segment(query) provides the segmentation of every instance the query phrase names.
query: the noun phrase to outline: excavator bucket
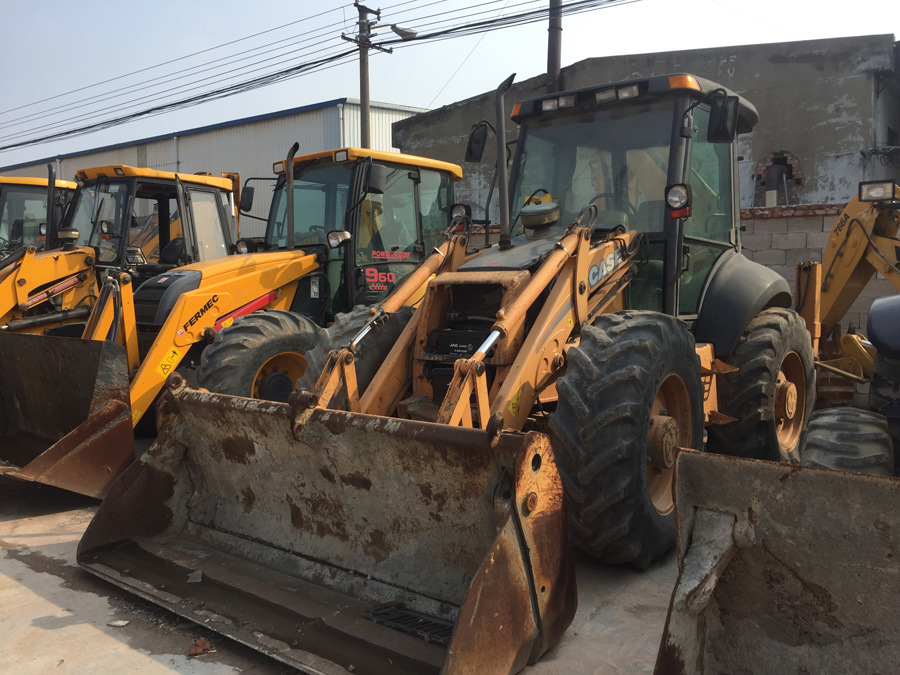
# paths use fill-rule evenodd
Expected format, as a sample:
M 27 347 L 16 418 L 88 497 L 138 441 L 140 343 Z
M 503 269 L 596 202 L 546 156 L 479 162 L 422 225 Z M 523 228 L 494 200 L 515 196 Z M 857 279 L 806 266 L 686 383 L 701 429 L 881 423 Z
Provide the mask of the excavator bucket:
M 548 438 L 540 433 L 501 433 L 401 420 L 222 395 L 188 388 L 178 374 L 172 375 L 158 413 L 160 433 L 155 444 L 115 482 L 78 546 L 78 562 L 93 574 L 301 670 L 309 673 L 516 672 L 535 660 L 559 638 L 572 619 L 576 605 L 573 552 L 562 506 L 562 490 Z
M 897 609 L 900 598 L 900 509 L 900 479 L 699 453 L 681 453 L 676 464 L 676 496 L 679 572 L 656 665 L 656 673 L 822 672 L 894 672 L 900 660 L 900 614 Z
M 0 475 L 43 483 L 101 499 L 111 482 L 135 457 L 128 385 L 127 362 L 123 348 L 111 343 L 27 334 L 0 334 Z

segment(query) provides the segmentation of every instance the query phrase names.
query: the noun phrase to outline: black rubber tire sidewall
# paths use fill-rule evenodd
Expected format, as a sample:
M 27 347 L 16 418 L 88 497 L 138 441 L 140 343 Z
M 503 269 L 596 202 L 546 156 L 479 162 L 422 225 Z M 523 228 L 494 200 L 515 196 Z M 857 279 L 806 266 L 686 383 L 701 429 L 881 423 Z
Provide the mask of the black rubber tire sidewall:
M 254 378 L 265 362 L 280 352 L 292 351 L 304 355 L 314 347 L 319 339 L 319 329 L 309 318 L 292 312 L 280 310 L 267 310 L 252 313 L 239 318 L 231 325 L 221 330 L 216 336 L 212 344 L 203 351 L 198 376 L 199 386 L 214 392 L 247 397 L 251 396 Z
M 879 352 L 874 359 L 872 379 L 870 383 L 868 403 L 871 410 L 879 413 L 886 414 L 888 426 L 892 438 L 895 464 L 894 469 L 895 475 L 900 475 L 900 359 L 890 358 Z
M 775 461 L 799 462 L 800 434 L 792 447 L 785 454 L 780 450 L 777 434 L 777 424 L 774 417 L 776 380 L 785 357 L 792 351 L 800 357 L 806 382 L 805 396 L 798 396 L 798 404 L 805 405 L 802 413 L 808 418 L 813 412 L 815 400 L 815 362 L 808 331 L 801 317 L 791 309 L 771 308 L 762 311 L 750 323 L 732 354 L 720 358 L 739 371 L 717 376 L 718 410 L 738 421 L 710 427 L 708 450 L 722 454 Z
M 683 379 L 692 407 L 692 446 L 702 448 L 704 419 L 702 383 L 693 338 L 677 319 L 654 312 L 632 311 L 601 316 L 582 329 L 580 346 L 569 349 L 566 370 L 556 385 L 560 400 L 550 420 L 553 446 L 566 494 L 567 506 L 577 546 L 602 562 L 645 568 L 675 545 L 674 514 L 661 515 L 653 506 L 647 488 L 646 447 L 652 405 L 662 382 L 673 372 Z

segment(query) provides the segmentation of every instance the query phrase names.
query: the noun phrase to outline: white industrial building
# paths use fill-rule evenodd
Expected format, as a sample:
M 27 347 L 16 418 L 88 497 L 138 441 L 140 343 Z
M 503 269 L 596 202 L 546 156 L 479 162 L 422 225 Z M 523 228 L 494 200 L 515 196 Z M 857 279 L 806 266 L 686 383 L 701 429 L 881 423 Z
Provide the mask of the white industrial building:
M 239 171 L 243 179 L 251 177 L 272 177 L 272 163 L 284 158 L 293 141 L 300 143 L 299 155 L 327 149 L 358 146 L 360 141 L 360 102 L 356 99 L 340 98 L 319 103 L 231 121 L 63 155 L 47 157 L 37 161 L 0 168 L 0 176 L 46 176 L 48 163 L 55 162 L 57 178 L 71 179 L 80 168 L 118 164 L 147 167 L 159 170 L 188 173 L 207 172 L 218 175 L 223 171 Z M 397 151 L 392 146 L 392 123 L 424 111 L 419 108 L 372 102 L 370 106 L 370 136 L 372 148 L 385 151 Z M 245 232 L 248 237 L 260 233 Z

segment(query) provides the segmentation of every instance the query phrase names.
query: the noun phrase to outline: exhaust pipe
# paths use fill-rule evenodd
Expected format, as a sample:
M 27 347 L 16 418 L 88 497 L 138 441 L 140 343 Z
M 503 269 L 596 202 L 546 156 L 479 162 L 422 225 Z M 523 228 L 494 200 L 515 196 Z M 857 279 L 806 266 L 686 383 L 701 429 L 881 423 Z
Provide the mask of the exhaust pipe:
M 286 160 L 286 165 L 285 169 L 286 175 L 287 205 L 287 222 L 288 226 L 287 241 L 287 248 L 289 251 L 294 249 L 295 234 L 294 213 L 294 192 L 293 188 L 294 166 L 294 158 L 299 149 L 299 143 L 295 142 L 289 150 Z
M 511 247 L 511 241 L 509 217 L 509 200 L 508 173 L 506 159 L 506 143 L 504 93 L 510 88 L 516 74 L 512 74 L 500 84 L 495 94 L 495 111 L 497 128 L 496 132 L 497 146 L 497 156 L 499 180 L 499 199 L 500 233 L 499 247 L 502 251 Z
M 55 198 L 56 194 L 55 187 L 55 169 L 52 162 L 47 164 L 48 174 L 47 203 L 46 217 L 47 235 L 46 250 L 52 250 L 58 245 L 57 236 L 57 225 L 55 215 Z

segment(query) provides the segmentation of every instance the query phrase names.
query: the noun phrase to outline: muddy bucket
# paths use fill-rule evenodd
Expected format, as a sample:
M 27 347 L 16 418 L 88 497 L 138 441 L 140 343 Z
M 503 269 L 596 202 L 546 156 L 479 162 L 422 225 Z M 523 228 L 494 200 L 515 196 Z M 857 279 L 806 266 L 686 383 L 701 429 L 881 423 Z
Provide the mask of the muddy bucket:
M 675 466 L 679 576 L 672 599 L 656 667 L 657 673 L 733 673 L 896 672 L 900 661 L 900 611 L 900 509 L 900 479 L 699 453 L 681 453 Z
M 0 334 L 0 474 L 55 486 L 101 499 L 112 481 L 135 457 L 129 398 L 125 350 L 113 343 L 25 334 Z
M 87 570 L 123 588 L 308 673 L 354 673 L 516 672 L 535 660 L 558 639 L 572 619 L 576 606 L 572 549 L 562 506 L 562 490 L 547 437 L 537 433 L 488 435 L 485 431 L 318 409 L 309 416 L 287 404 L 232 397 L 187 388 L 178 375 L 172 376 L 158 416 L 162 422 L 156 444 L 113 485 L 79 545 L 78 561 Z

